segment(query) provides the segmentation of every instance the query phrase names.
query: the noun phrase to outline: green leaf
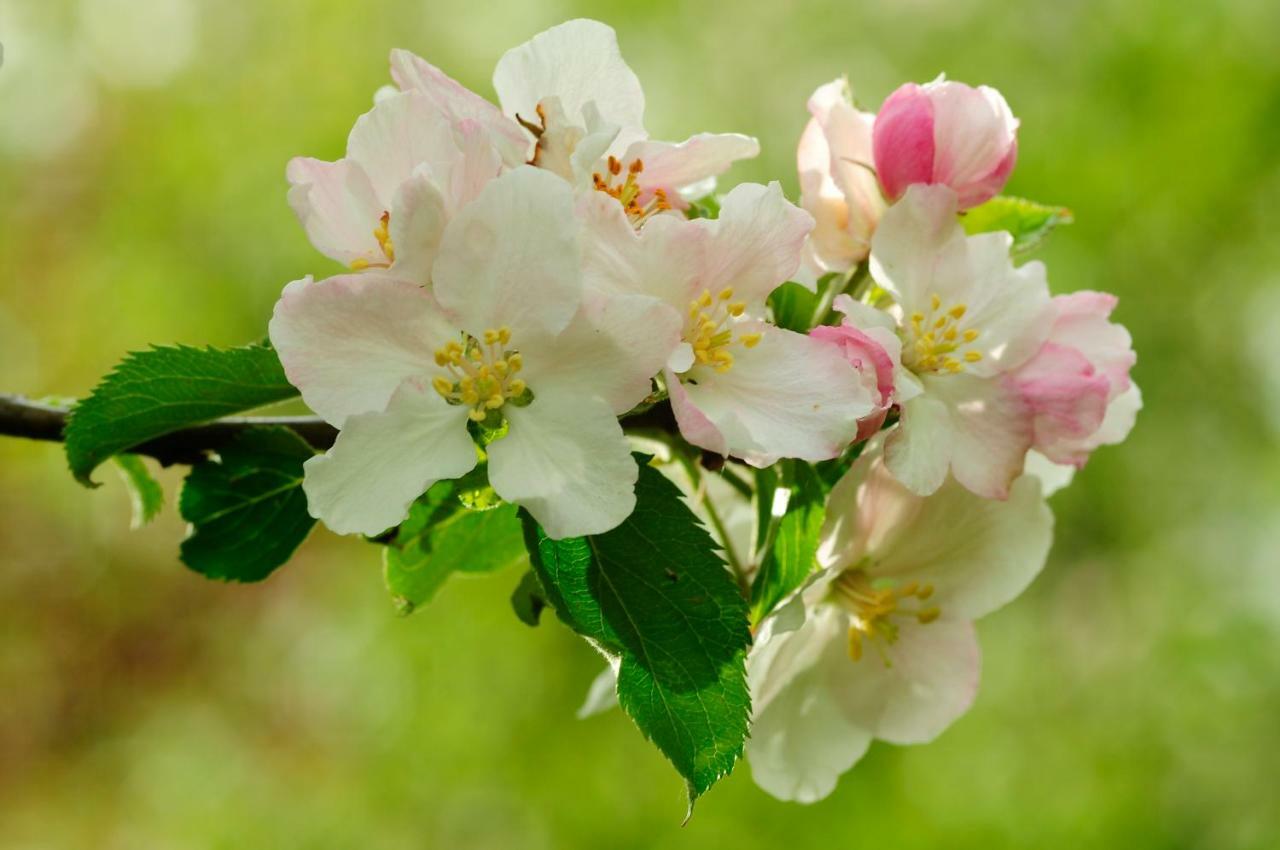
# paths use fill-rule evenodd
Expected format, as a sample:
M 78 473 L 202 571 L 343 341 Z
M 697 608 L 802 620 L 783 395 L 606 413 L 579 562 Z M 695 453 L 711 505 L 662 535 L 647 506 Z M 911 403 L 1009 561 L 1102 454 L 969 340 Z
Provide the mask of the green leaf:
M 548 604 L 545 593 L 535 571 L 531 569 L 525 572 L 511 596 L 511 605 L 517 617 L 523 622 L 532 627 L 539 626 L 541 614 Z
M 771 293 L 768 300 L 776 325 L 785 329 L 806 334 L 814 325 L 824 283 L 828 278 L 823 278 L 815 292 L 811 292 L 799 283 L 789 282 L 782 284 Z
M 686 215 L 688 219 L 718 219 L 720 212 L 720 199 L 713 193 L 690 202 Z
M 164 507 L 164 490 L 150 473 L 141 457 L 131 454 L 121 454 L 114 457 L 114 462 L 130 496 L 132 511 L 130 528 L 136 530 L 151 522 Z
M 316 520 L 308 514 L 306 497 L 302 489 L 303 463 L 314 454 L 310 446 L 288 428 L 274 427 L 248 429 L 220 452 L 218 460 L 209 459 L 196 465 L 186 479 L 179 501 L 180 515 L 194 526 L 192 533 L 181 545 L 181 560 L 194 570 L 214 579 L 247 582 L 260 581 L 284 564 L 309 533 Z
M 1073 223 L 1072 211 L 1064 207 L 1054 207 L 1015 197 L 1000 196 L 968 211 L 960 217 L 966 233 L 973 234 L 1004 230 L 1013 236 L 1012 253 L 1017 254 L 1029 253 L 1056 227 Z
M 400 526 L 384 551 L 384 579 L 400 614 L 408 614 L 430 601 L 452 573 L 486 573 L 526 562 L 522 528 L 514 506 L 506 503 L 492 509 L 474 510 L 464 507 L 463 501 L 474 491 L 452 481 L 438 482 L 412 506 L 408 517 Z
M 129 353 L 70 414 L 65 434 L 66 452 L 71 470 L 81 484 L 96 486 L 89 477 L 95 468 L 112 455 L 182 428 L 295 397 L 298 391 L 288 382 L 274 350 L 256 345 L 231 349 L 176 347 L 155 347 L 148 351 Z
M 526 536 L 535 570 L 559 618 L 602 650 L 620 658 L 618 692 L 620 704 L 645 735 L 656 744 L 686 780 L 691 812 L 694 800 L 731 771 L 742 752 L 748 726 L 749 698 L 744 663 L 750 640 L 746 604 L 717 553 L 714 541 L 683 501 L 677 487 L 641 459 L 636 511 L 621 525 L 607 534 L 553 541 L 525 514 Z
M 791 465 L 794 481 L 790 488 L 790 497 L 786 512 L 778 523 L 776 533 L 752 585 L 752 623 L 757 624 L 780 602 L 801 586 L 816 567 L 816 556 L 825 513 L 825 490 L 818 474 L 810 465 L 798 462 Z

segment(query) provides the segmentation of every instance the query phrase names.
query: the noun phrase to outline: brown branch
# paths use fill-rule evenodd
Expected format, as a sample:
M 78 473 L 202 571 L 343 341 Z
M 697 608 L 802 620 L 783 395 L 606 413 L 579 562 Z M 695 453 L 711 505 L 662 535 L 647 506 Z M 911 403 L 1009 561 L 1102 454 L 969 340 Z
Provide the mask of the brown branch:
M 154 458 L 164 465 L 196 463 L 210 453 L 224 447 L 247 428 L 269 426 L 281 426 L 291 429 L 317 450 L 325 450 L 332 446 L 338 432 L 334 427 L 315 416 L 246 416 L 223 418 L 210 423 L 182 429 L 131 448 L 128 452 Z M 62 442 L 68 414 L 67 408 L 32 401 L 20 396 L 0 394 L 0 435 L 55 442 Z M 677 428 L 669 406 L 663 402 L 627 419 L 628 429 L 662 431 L 675 434 Z

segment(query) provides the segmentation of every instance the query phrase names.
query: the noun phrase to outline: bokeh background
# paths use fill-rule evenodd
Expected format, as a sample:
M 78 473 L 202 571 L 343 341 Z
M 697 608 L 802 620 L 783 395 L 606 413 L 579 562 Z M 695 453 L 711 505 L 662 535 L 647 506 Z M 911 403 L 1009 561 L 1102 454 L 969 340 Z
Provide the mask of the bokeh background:
M 1274 231 L 1280 182 L 1280 4 L 1266 0 L 1005 3 L 1000 0 L 700 0 L 696 2 L 173 0 L 0 0 L 0 392 L 80 395 L 127 350 L 155 342 L 237 344 L 258 338 L 283 283 L 334 268 L 310 248 L 285 203 L 284 164 L 293 154 L 339 157 L 350 125 L 385 81 L 388 48 L 411 47 L 483 93 L 500 52 L 551 24 L 582 14 L 609 21 L 645 86 L 653 135 L 674 140 L 703 129 L 755 133 L 765 152 L 727 180 L 776 179 L 795 197 L 794 149 L 811 89 L 845 72 L 868 109 L 903 81 L 950 77 L 1000 87 L 1022 120 L 1020 161 L 1009 191 L 1073 208 L 1078 219 L 1043 250 L 1055 291 L 1100 287 L 1122 296 L 1118 317 L 1134 331 L 1147 407 L 1127 445 L 1100 451 L 1072 488 L 1053 498 L 1059 536 L 1047 571 L 1023 599 L 981 623 L 985 681 L 974 709 L 930 747 L 877 746 L 831 798 L 811 808 L 778 803 L 754 788 L 745 765 L 707 796 L 686 828 L 678 777 L 619 713 L 578 722 L 572 715 L 599 664 L 593 652 L 552 620 L 531 631 L 507 607 L 516 572 L 452 583 L 428 609 L 398 619 L 382 587 L 377 551 L 318 530 L 288 567 L 261 586 L 224 586 L 189 574 L 175 559 L 183 528 L 171 503 L 155 526 L 129 532 L 127 496 L 109 468 L 93 493 L 72 483 L 57 446 L 0 440 L 0 848 L 342 848 L 1069 847 L 1274 848 L 1280 845 L 1280 245 Z M 178 474 L 163 474 L 172 500 Z

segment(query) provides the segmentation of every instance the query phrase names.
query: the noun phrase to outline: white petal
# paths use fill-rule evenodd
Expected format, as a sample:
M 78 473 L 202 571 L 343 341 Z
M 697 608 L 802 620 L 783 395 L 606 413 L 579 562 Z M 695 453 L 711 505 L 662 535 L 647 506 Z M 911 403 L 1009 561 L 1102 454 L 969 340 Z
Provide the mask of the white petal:
M 577 222 L 574 215 L 572 190 L 564 181 L 546 171 L 526 166 L 509 172 L 487 184 L 471 204 L 459 212 L 447 226 L 434 269 L 435 293 L 441 304 L 458 316 L 465 330 L 479 337 L 486 329 L 507 325 L 513 330 L 513 345 L 518 348 L 520 330 L 556 333 L 563 329 L 577 311 L 582 297 Z
M 799 266 L 805 239 L 815 224 L 811 216 L 785 199 L 778 182 L 767 185 L 739 184 L 723 200 L 719 218 L 715 220 L 697 220 L 691 223 L 708 229 L 711 233 L 701 277 L 701 284 L 715 293 L 725 286 L 733 286 L 736 300 L 745 301 L 749 306 L 761 304 L 771 291 L 794 275 Z
M 1056 464 L 1037 451 L 1031 450 L 1027 454 L 1024 470 L 1024 476 L 1033 476 L 1040 479 L 1042 494 L 1046 499 L 1066 487 L 1072 482 L 1076 470 L 1075 466 L 1068 464 Z
M 426 286 L 431 283 L 431 272 L 438 253 L 446 222 L 446 201 L 427 171 L 421 169 L 402 184 L 394 196 L 389 224 L 389 232 L 395 255 L 390 271 L 396 277 Z
M 904 623 L 895 642 L 883 647 L 885 658 L 874 648 L 866 646 L 859 661 L 832 656 L 825 669 L 830 678 L 829 686 L 849 722 L 870 729 L 875 737 L 900 745 L 930 742 L 970 708 L 977 693 L 980 673 L 980 651 L 972 624 L 965 620 L 943 618 L 928 624 Z
M 534 120 L 537 104 L 546 97 L 558 97 L 567 115 L 581 126 L 586 126 L 584 107 L 593 100 L 606 122 L 622 127 L 619 143 L 622 148 L 643 136 L 644 97 L 639 81 L 621 57 L 614 29 L 596 21 L 577 19 L 552 27 L 504 54 L 496 66 L 493 80 L 503 111 L 508 115 Z
M 490 483 L 502 498 L 525 507 L 552 539 L 604 533 L 623 523 L 635 507 L 634 485 L 639 474 L 626 439 L 613 411 L 601 398 L 559 395 L 539 393 L 528 407 L 520 408 L 509 405 L 503 409 L 510 423 L 509 434 L 488 446 Z
M 470 203 L 487 183 L 499 175 L 503 164 L 500 154 L 492 145 L 483 127 L 478 121 L 467 119 L 460 122 L 455 129 L 455 139 L 461 158 L 454 164 L 449 181 L 449 197 L 454 212 Z
M 902 405 L 900 423 L 888 437 L 885 448 L 885 462 L 891 473 L 911 491 L 920 495 L 928 495 L 936 491 L 945 479 L 951 462 L 954 441 L 949 410 L 944 402 L 926 395 L 917 397 Z
M 384 409 L 401 381 L 434 372 L 433 350 L 458 335 L 428 292 L 409 282 L 370 273 L 334 277 L 316 283 L 308 279 L 292 282 L 284 290 L 269 324 L 269 335 L 288 376 L 310 408 L 333 425 L 341 428 L 349 416 Z
M 724 437 L 727 453 L 742 458 L 753 465 L 766 466 L 784 456 L 816 461 L 837 457 L 857 434 L 857 420 L 871 412 L 875 403 L 856 371 L 834 347 L 817 339 L 762 324 L 737 326 L 761 333 L 761 341 L 752 349 L 734 346 L 734 365 L 722 374 L 706 366 L 696 366 L 681 377 L 690 403 L 703 413 Z M 686 439 L 695 440 L 695 436 L 685 432 Z
M 1137 384 L 1131 383 L 1128 389 L 1109 404 L 1102 424 L 1093 439 L 1100 445 L 1108 445 L 1117 444 L 1125 440 L 1135 424 L 1137 415 L 1143 406 L 1142 396 Z
M 545 391 L 601 397 L 618 414 L 625 413 L 650 393 L 654 376 L 660 371 L 679 342 L 681 318 L 671 307 L 646 296 L 605 296 L 591 292 L 584 298 L 581 310 L 560 335 L 526 336 L 520 345 L 526 368 L 522 376 L 535 394 Z
M 447 174 L 460 156 L 449 119 L 426 97 L 416 92 L 405 92 L 384 100 L 357 120 L 348 138 L 348 157 L 361 165 L 367 174 L 384 210 L 389 210 L 398 189 L 420 166 L 427 166 L 434 177 Z
M 985 379 L 962 373 L 928 378 L 923 381 L 928 396 L 945 404 L 949 411 L 949 426 L 951 430 L 951 470 L 957 480 L 971 491 L 986 498 L 1001 499 L 1006 497 L 1010 483 L 1019 475 L 1033 438 L 1032 412 L 1016 389 L 1000 379 Z
M 617 688 L 618 668 L 618 663 L 612 661 L 592 682 L 583 703 L 576 712 L 576 718 L 583 719 L 606 712 L 618 706 Z
M 623 162 L 630 163 L 639 158 L 643 163 L 643 170 L 638 176 L 639 186 L 650 190 L 658 188 L 678 192 L 684 188 L 724 173 L 735 161 L 758 156 L 760 149 L 758 140 L 744 135 L 701 133 L 680 143 L 644 141 L 629 146 L 623 158 Z
M 979 498 L 951 479 L 932 495 L 924 498 L 911 493 L 891 476 L 873 454 L 860 459 L 832 491 L 822 535 L 821 559 L 824 564 L 852 565 L 870 559 L 865 569 L 873 576 L 934 585 L 935 591 L 928 603 L 938 605 L 945 616 L 974 620 L 1000 607 L 1021 593 L 1044 566 L 1052 540 L 1053 517 L 1040 493 L 1039 480 L 1029 475 L 1017 479 L 1006 501 Z
M 822 644 L 818 644 L 824 665 L 803 667 L 768 699 L 757 698 L 757 679 L 752 679 L 754 718 L 746 749 L 754 781 L 765 791 L 782 800 L 810 803 L 823 799 L 833 791 L 841 775 L 849 770 L 866 752 L 872 737 L 870 729 L 851 720 L 832 696 L 825 667 L 829 663 L 851 664 L 846 658 L 826 662 L 827 655 L 839 655 L 841 614 L 827 607 L 813 614 L 821 623 Z M 792 634 L 774 640 L 794 641 Z
M 592 191 L 579 201 L 578 209 L 585 226 L 583 273 L 585 287 L 606 293 L 650 295 L 667 303 L 682 314 L 688 309 L 690 300 L 701 292 L 699 276 L 710 235 L 709 229 L 673 216 L 660 216 L 650 219 L 638 234 L 616 201 L 605 193 Z
M 961 290 L 966 281 L 967 261 L 964 232 L 956 221 L 957 205 L 956 194 L 944 186 L 916 185 L 886 211 L 873 237 L 870 268 L 874 280 L 900 303 L 908 314 L 926 303 L 935 292 L 944 297 Z
M 730 453 L 725 436 L 714 421 L 693 402 L 686 387 L 678 376 L 669 369 L 665 369 L 663 375 L 668 391 L 671 408 L 683 438 L 691 444 L 700 448 L 726 456 Z
M 294 158 L 288 165 L 287 178 L 291 185 L 288 195 L 288 202 L 303 225 L 312 244 L 323 254 L 347 266 L 359 262 L 381 262 L 385 260 L 374 233 L 384 208 L 378 199 L 363 168 L 349 160 L 326 162 L 309 158 Z
M 418 91 L 429 98 L 452 119 L 455 124 L 468 119 L 476 121 L 481 125 L 507 165 L 514 167 L 527 161 L 532 141 L 521 127 L 505 115 L 494 105 L 469 90 L 423 59 L 405 50 L 395 49 L 391 51 L 391 74 L 401 89 Z
M 310 512 L 336 533 L 375 535 L 404 520 L 411 503 L 438 480 L 463 476 L 477 464 L 476 450 L 466 426 L 468 408 L 448 405 L 425 381 L 409 380 L 399 387 L 384 411 L 349 417 L 332 448 L 324 455 L 307 460 L 304 485 Z

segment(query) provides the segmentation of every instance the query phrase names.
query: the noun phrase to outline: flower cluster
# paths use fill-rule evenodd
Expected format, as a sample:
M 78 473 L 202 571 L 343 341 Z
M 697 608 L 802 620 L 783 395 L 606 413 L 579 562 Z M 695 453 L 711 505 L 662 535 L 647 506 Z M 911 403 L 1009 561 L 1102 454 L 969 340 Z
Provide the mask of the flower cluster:
M 874 738 L 905 744 L 930 740 L 967 708 L 976 690 L 979 655 L 972 622 L 1015 597 L 1043 566 L 1052 538 L 1046 484 L 1126 435 L 1142 402 L 1128 375 L 1135 359 L 1127 332 L 1109 319 L 1116 299 L 1093 291 L 1051 298 L 1042 263 L 1014 263 L 1009 232 L 968 233 L 965 215 L 999 195 L 1016 162 L 1018 123 L 998 92 L 944 80 L 902 86 L 873 115 L 857 108 L 843 79 L 817 88 L 798 150 L 800 204 L 789 203 L 778 184 L 741 184 L 714 200 L 714 217 L 696 204 L 735 161 L 758 154 L 754 138 L 702 132 L 676 144 L 648 138 L 640 82 L 622 59 L 611 28 L 579 19 L 553 28 L 504 54 L 494 72 L 497 106 L 405 50 L 391 53 L 392 87 L 354 124 L 343 159 L 291 161 L 289 200 L 315 247 L 347 270 L 322 280 L 302 279 L 286 286 L 270 324 L 270 339 L 307 405 L 341 431 L 331 450 L 306 462 L 305 489 L 311 512 L 336 532 L 377 535 L 403 522 L 413 502 L 438 480 L 478 476 L 503 500 L 522 506 L 552 540 L 607 533 L 633 513 L 638 470 L 625 424 L 636 411 L 670 408 L 670 451 L 755 467 L 826 462 L 837 471 L 811 576 L 758 624 L 748 666 L 755 721 L 747 750 L 757 782 L 775 796 L 809 802 L 827 795 Z M 777 290 L 790 280 L 812 292 L 813 319 L 800 328 L 777 323 Z M 740 561 L 747 581 L 762 560 L 758 553 Z

